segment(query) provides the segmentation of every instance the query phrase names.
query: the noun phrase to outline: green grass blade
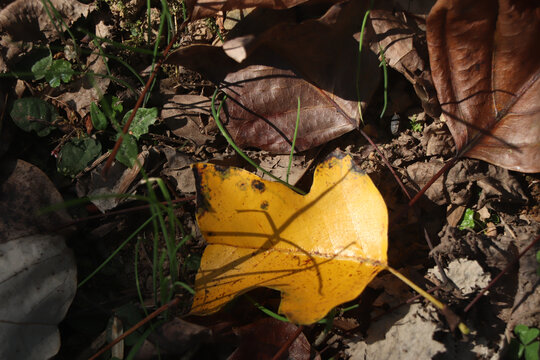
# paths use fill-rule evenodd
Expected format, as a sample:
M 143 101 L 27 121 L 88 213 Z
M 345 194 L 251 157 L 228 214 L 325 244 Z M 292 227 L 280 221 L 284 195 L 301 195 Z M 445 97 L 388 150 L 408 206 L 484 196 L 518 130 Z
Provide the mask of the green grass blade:
M 298 102 L 297 115 L 295 127 L 292 144 L 291 147 L 291 151 L 290 153 L 288 167 L 286 175 L 286 181 L 289 185 L 289 178 L 293 157 L 295 145 L 296 140 L 298 131 L 300 115 L 300 110 L 301 106 L 300 97 L 298 97 Z
M 82 286 L 87 282 L 105 266 L 107 265 L 111 259 L 118 254 L 127 243 L 141 231 L 154 219 L 154 215 L 148 219 L 131 234 L 121 245 L 116 248 L 110 256 L 89 275 L 77 285 L 79 289 Z
M 386 60 L 384 52 L 380 45 L 379 46 L 381 61 L 380 66 L 384 67 L 383 68 L 384 83 L 383 108 L 380 115 L 381 119 L 385 114 L 388 102 L 388 74 Z
M 300 194 L 305 195 L 305 192 L 291 185 L 284 181 L 262 168 L 247 156 L 234 142 L 224 127 L 219 118 L 219 114 L 223 105 L 225 99 L 222 100 L 219 107 L 216 112 L 215 105 L 215 99 L 219 90 L 216 89 L 211 99 L 211 106 L 212 114 L 216 123 L 221 133 L 225 138 L 231 147 L 243 158 L 250 164 L 270 177 L 280 183 L 290 188 Z

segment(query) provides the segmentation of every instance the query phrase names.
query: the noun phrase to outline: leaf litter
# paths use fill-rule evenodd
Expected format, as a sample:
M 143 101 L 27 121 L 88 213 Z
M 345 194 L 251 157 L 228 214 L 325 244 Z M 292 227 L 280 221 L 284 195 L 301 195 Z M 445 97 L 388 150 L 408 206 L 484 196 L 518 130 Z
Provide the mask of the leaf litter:
M 418 223 L 422 221 L 437 247 L 430 253 L 448 267 L 475 262 L 486 277 L 494 278 L 537 233 L 538 175 L 527 176 L 476 160 L 462 159 L 442 177 L 418 204 L 419 212 L 407 210 L 407 200 L 399 191 L 372 145 L 360 138 L 356 129 L 363 126 L 411 191 L 416 192 L 455 154 L 453 138 L 459 151 L 465 149 L 472 132 L 459 132 L 450 115 L 455 107 L 467 112 L 468 100 L 454 104 L 439 84 L 449 71 L 440 73 L 424 49 L 434 54 L 432 39 L 442 35 L 434 28 L 446 3 L 440 0 L 424 26 L 426 15 L 432 4 L 384 4 L 372 10 L 361 55 L 360 107 L 364 124 L 360 119 L 355 81 L 361 20 L 369 2 L 349 1 L 338 4 L 313 3 L 309 1 L 289 2 L 280 11 L 264 4 L 235 18 L 233 26 L 222 27 L 220 19 L 232 19 L 232 12 L 217 13 L 222 10 L 253 6 L 250 2 L 225 1 L 221 10 L 200 2 L 190 1 L 186 9 L 193 16 L 217 16 L 216 20 L 195 20 L 186 26 L 178 49 L 167 61 L 181 67 L 166 67 L 144 108 L 158 107 L 160 117 L 140 134 L 135 154 L 148 177 L 160 177 L 175 199 L 193 195 L 196 187 L 188 166 L 201 160 L 224 166 L 239 166 L 267 177 L 244 162 L 227 147 L 214 122 L 208 102 L 214 89 L 208 80 L 216 82 L 227 95 L 220 116 L 234 139 L 254 161 L 281 179 L 287 178 L 290 146 L 297 113 L 297 97 L 301 102 L 299 135 L 288 181 L 307 192 L 316 166 L 336 148 L 345 151 L 370 176 L 389 209 L 389 261 L 425 288 L 442 285 L 434 294 L 457 311 L 464 308 L 485 281 L 476 282 L 471 294 L 450 269 L 447 274 L 459 288 L 446 287 L 426 272 L 434 266 Z M 300 333 L 304 353 L 310 343 L 312 356 L 382 359 L 399 349 L 394 357 L 402 358 L 405 351 L 420 358 L 492 357 L 507 350 L 515 324 L 539 327 L 533 250 L 470 310 L 466 321 L 474 332 L 469 342 L 454 338 L 438 313 L 423 305 L 401 305 L 415 294 L 383 273 L 368 285 L 361 296 L 338 308 L 362 306 L 337 315 L 327 337 L 321 324 L 304 327 Z M 140 167 L 130 171 L 117 162 L 106 180 L 99 172 L 115 137 L 108 122 L 104 130 L 85 127 L 93 102 L 103 111 L 102 95 L 123 98 L 124 110 L 118 114 L 117 121 L 134 106 L 134 93 L 143 89 L 128 69 L 96 53 L 103 51 L 125 58 L 136 71 L 147 77 L 152 61 L 149 56 L 132 54 L 109 43 L 98 46 L 76 33 L 83 49 L 91 50 L 80 59 L 84 72 L 56 88 L 42 87 L 45 80 L 20 79 L 17 97 L 35 96 L 55 107 L 60 117 L 66 116 L 75 127 L 61 132 L 54 128 L 40 141 L 14 127 L 9 116 L 12 99 L 0 120 L 1 138 L 12 138 L 6 154 L 27 159 L 43 168 L 67 197 L 118 193 L 145 194 L 146 187 Z M 257 328 L 256 338 L 264 339 L 273 325 L 258 327 L 263 313 L 241 297 L 210 318 L 188 317 L 190 325 L 201 324 L 201 334 L 211 329 L 218 337 L 189 338 L 189 324 L 165 323 L 178 336 L 160 340 L 161 329 L 145 342 L 148 356 L 155 356 L 157 348 L 167 343 L 169 354 L 184 354 L 189 347 L 197 354 L 215 348 L 227 357 L 243 342 L 223 330 L 234 328 L 237 334 Z M 123 301 L 113 294 L 134 294 L 134 278 L 138 279 L 148 310 L 158 306 L 153 295 L 153 235 L 145 231 L 136 247 L 134 241 L 78 293 L 111 309 Z M 108 39 L 142 45 L 149 33 L 132 22 L 147 15 L 144 2 L 130 2 L 124 13 L 113 0 L 96 14 L 93 7 L 75 2 L 52 1 L 71 24 L 76 21 Z M 93 220 L 79 227 L 84 239 L 68 243 L 75 251 L 80 274 L 88 274 L 130 234 L 125 232 L 147 220 L 145 211 L 139 215 L 112 214 L 102 221 Z M 38 12 L 28 18 L 46 32 L 20 40 L 7 23 L 1 23 L 3 49 L 0 71 L 19 69 L 19 65 L 43 58 L 33 53 L 38 46 L 55 42 L 52 54 L 77 66 L 68 49 L 74 45 L 52 30 L 49 20 Z M 63 325 L 61 355 L 71 357 L 94 348 L 88 343 L 106 330 L 108 317 L 77 297 Z M 66 147 L 71 137 L 80 138 L 85 130 L 102 145 L 101 154 L 71 180 L 59 176 L 47 157 L 57 148 Z M 193 202 L 174 210 L 186 230 L 194 235 L 177 254 L 184 280 L 193 285 L 205 242 L 196 222 Z M 466 209 L 498 216 L 485 219 L 486 229 L 457 230 Z M 385 49 L 389 70 L 388 88 L 389 110 L 380 118 L 383 94 L 379 63 L 379 47 Z M 101 212 L 122 211 L 134 204 L 130 200 L 116 198 L 92 200 Z M 276 293 L 249 292 L 258 303 L 278 312 L 279 297 Z M 503 138 L 514 128 L 515 113 L 502 118 L 503 125 L 492 132 Z M 183 303 L 176 311 L 181 315 L 189 312 L 190 296 L 179 290 Z M 535 76 L 533 53 L 519 74 Z M 534 82 L 511 110 L 518 113 L 534 88 Z M 485 33 L 467 31 L 459 43 L 485 37 Z M 514 59 L 525 59 L 531 48 L 524 41 Z M 91 336 L 81 337 L 77 322 L 93 329 Z M 521 77 L 515 77 L 516 86 L 504 84 L 506 91 L 519 92 Z M 394 111 L 399 119 L 397 134 L 389 127 Z M 11 94 L 11 82 L 0 83 L 0 94 Z M 502 0 L 499 7 L 492 6 L 486 15 L 509 8 Z M 71 212 L 79 217 L 95 213 L 89 208 Z M 361 330 L 341 330 L 340 324 L 357 324 Z M 466 155 L 475 156 L 487 142 L 483 141 Z M 273 357 L 279 344 L 259 355 Z M 461 20 L 450 17 L 443 21 L 458 27 Z M 442 104 L 443 116 L 437 120 L 437 100 Z M 523 158 L 531 164 L 539 149 Z M 69 16 L 64 4 L 80 10 Z M 504 34 L 504 26 L 495 25 L 495 34 Z M 19 0 L 1 8 L 1 15 Z M 468 88 L 462 83 L 453 83 L 459 90 Z M 468 56 L 465 60 L 477 61 L 481 56 Z M 182 8 L 173 15 L 181 20 Z M 522 18 L 531 12 L 523 7 Z M 123 317 L 126 327 L 134 323 Z M 22 47 L 21 40 L 35 47 Z M 58 225 L 69 220 L 51 220 Z M 125 341 L 129 349 L 134 338 Z M 459 69 L 470 65 L 457 63 Z M 135 294 L 132 305 L 139 302 Z

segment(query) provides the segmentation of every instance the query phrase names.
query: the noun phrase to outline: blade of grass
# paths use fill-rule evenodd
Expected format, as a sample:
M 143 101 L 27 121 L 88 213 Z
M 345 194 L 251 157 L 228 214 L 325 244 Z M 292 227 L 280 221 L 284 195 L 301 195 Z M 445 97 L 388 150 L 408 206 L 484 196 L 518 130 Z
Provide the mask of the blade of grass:
M 280 183 L 290 188 L 300 194 L 305 195 L 306 193 L 300 189 L 293 186 L 284 181 L 262 168 L 247 156 L 234 142 L 221 122 L 219 118 L 219 114 L 223 105 L 224 101 L 226 97 L 222 100 L 219 107 L 216 112 L 215 105 L 215 99 L 219 90 L 220 89 L 216 89 L 211 99 L 211 111 L 217 126 L 221 133 L 225 138 L 231 147 L 245 160 L 250 164 L 270 177 Z
M 290 153 L 288 167 L 286 175 L 286 182 L 289 183 L 289 178 L 293 157 L 295 145 L 296 140 L 298 131 L 300 115 L 300 109 L 301 105 L 300 101 L 300 97 L 298 97 L 298 102 L 297 115 L 294 133 L 291 147 L 291 151 Z
M 78 289 L 82 286 L 87 282 L 105 266 L 109 263 L 110 260 L 116 256 L 121 249 L 134 237 L 148 225 L 153 220 L 155 216 L 153 215 L 148 219 L 140 226 L 121 244 L 116 248 L 110 256 L 89 275 L 78 284 Z
M 366 23 L 369 16 L 370 10 L 373 4 L 373 1 L 371 1 L 369 9 L 365 12 L 361 27 L 359 43 L 358 58 L 357 68 L 356 75 L 356 89 L 358 104 L 358 109 L 359 113 L 360 121 L 364 124 L 362 109 L 361 105 L 360 92 L 360 83 L 361 61 L 361 56 Z
M 381 59 L 380 67 L 381 65 L 383 69 L 384 90 L 383 97 L 384 104 L 383 102 L 383 108 L 381 112 L 380 117 L 381 118 L 383 117 L 386 111 L 388 100 L 388 74 L 386 61 L 384 52 L 381 46 L 379 44 L 379 48 Z

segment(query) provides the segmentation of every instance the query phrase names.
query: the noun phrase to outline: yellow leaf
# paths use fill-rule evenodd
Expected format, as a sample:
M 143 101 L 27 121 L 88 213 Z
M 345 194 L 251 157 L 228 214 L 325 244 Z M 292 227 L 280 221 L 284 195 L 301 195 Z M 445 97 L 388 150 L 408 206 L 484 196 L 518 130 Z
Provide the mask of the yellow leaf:
M 208 244 L 204 252 L 195 285 L 195 295 L 191 313 L 200 315 L 215 312 L 236 296 L 257 287 L 262 286 L 282 291 L 282 300 L 279 311 L 291 321 L 300 324 L 314 323 L 325 316 L 333 307 L 357 297 L 378 272 L 387 266 L 387 211 L 384 201 L 369 177 L 362 172 L 348 156 L 335 152 L 316 168 L 312 188 L 307 195 L 300 195 L 281 184 L 264 180 L 244 170 L 199 163 L 193 166 L 197 184 L 198 224 Z

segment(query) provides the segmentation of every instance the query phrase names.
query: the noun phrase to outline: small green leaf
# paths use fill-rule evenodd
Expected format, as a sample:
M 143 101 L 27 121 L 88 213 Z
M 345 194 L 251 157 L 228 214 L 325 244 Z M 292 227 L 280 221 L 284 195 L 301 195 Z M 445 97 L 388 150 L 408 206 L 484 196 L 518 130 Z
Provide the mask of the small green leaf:
M 517 325 L 514 330 L 517 335 L 518 335 L 521 342 L 525 345 L 529 344 L 530 343 L 537 338 L 540 334 L 540 330 L 536 328 L 530 328 L 524 325 Z
M 70 81 L 74 73 L 70 63 L 65 60 L 54 60 L 49 70 L 46 72 L 45 77 L 51 86 L 52 87 L 58 87 L 62 80 L 65 84 Z
M 530 344 L 525 347 L 525 359 L 528 360 L 539 360 L 540 346 L 540 342 L 538 341 L 537 341 Z
M 48 124 L 54 121 L 58 116 L 56 110 L 53 106 L 41 99 L 37 98 L 23 98 L 15 101 L 10 114 L 14 122 L 18 127 L 27 132 L 34 131 L 41 137 L 48 135 L 54 127 L 48 126 Z
M 158 112 L 157 108 L 139 108 L 131 124 L 130 129 L 130 134 L 134 136 L 138 140 L 141 135 L 148 133 L 149 126 L 155 123 L 157 119 Z M 132 112 L 132 109 L 125 114 L 121 124 L 125 124 L 129 118 Z
M 49 52 L 49 55 L 39 60 L 32 66 L 31 70 L 34 75 L 35 80 L 39 80 L 45 78 L 46 75 L 52 64 L 52 56 Z
M 468 229 L 474 229 L 475 225 L 475 221 L 474 219 L 475 213 L 473 209 L 467 208 L 464 214 L 463 220 L 462 221 L 459 225 L 459 229 L 461 230 Z
M 91 108 L 90 110 L 92 123 L 94 127 L 98 130 L 104 130 L 107 126 L 107 119 L 105 115 L 99 108 L 96 104 L 97 103 L 91 103 Z
M 137 157 L 138 153 L 138 149 L 136 140 L 134 136 L 128 134 L 125 135 L 119 150 L 116 156 L 116 160 L 129 167 L 132 167 Z M 117 139 L 121 136 L 118 134 Z
M 64 175 L 73 177 L 86 168 L 89 163 L 100 155 L 101 151 L 101 144 L 95 140 L 89 137 L 85 137 L 81 138 L 73 138 L 61 148 L 57 162 L 57 168 L 58 172 Z

